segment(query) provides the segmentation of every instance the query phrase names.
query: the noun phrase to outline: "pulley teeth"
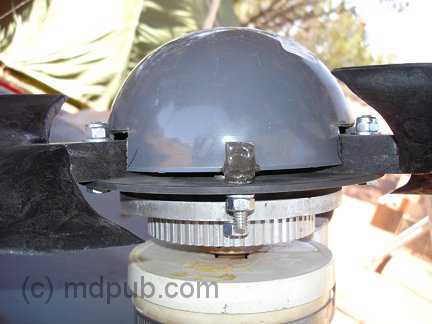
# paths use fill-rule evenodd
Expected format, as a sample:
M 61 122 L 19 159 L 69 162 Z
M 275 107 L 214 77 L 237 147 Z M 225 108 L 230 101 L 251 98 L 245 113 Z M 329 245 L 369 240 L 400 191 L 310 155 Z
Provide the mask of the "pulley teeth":
M 248 223 L 249 233 L 246 237 L 236 238 L 224 235 L 224 222 L 198 221 L 181 221 L 152 218 L 148 218 L 148 231 L 151 236 L 159 240 L 174 244 L 198 246 L 219 247 L 241 247 L 267 245 L 280 243 L 284 243 L 305 237 L 313 233 L 315 228 L 315 215 L 307 215 L 288 218 L 252 221 Z

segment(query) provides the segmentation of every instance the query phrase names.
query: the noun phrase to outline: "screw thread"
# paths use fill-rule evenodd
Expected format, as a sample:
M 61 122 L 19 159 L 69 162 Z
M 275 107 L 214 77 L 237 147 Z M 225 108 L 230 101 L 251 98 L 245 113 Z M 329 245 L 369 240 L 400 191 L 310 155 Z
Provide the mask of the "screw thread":
M 241 212 L 235 212 L 233 216 L 233 226 L 234 230 L 237 235 L 247 235 L 248 233 L 248 213 L 244 211 L 239 211 Z

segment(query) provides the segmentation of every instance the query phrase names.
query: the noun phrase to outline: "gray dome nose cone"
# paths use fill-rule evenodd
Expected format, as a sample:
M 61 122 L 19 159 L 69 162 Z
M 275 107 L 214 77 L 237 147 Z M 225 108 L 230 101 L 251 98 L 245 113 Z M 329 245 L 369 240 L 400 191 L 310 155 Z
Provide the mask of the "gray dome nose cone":
M 352 123 L 342 94 L 334 78 L 323 64 L 299 44 L 262 31 L 246 28 L 220 28 L 189 34 L 166 44 L 145 58 L 131 73 L 116 98 L 110 118 L 110 125 L 113 130 L 128 130 L 128 170 L 142 172 L 220 172 L 225 164 L 225 142 L 247 142 L 255 145 L 256 161 L 261 170 L 277 170 L 318 167 L 336 165 L 341 163 L 338 153 L 338 125 Z

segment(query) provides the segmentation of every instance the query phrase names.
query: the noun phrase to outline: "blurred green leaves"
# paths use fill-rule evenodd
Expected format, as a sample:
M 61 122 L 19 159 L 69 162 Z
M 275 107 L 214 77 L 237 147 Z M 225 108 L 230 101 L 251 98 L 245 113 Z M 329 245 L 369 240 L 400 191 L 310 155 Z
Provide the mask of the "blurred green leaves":
M 11 75 L 23 86 L 33 92 L 61 92 L 68 96 L 73 103 L 80 107 L 91 107 L 100 110 L 107 110 L 128 72 L 144 57 L 151 51 L 168 41 L 185 33 L 200 29 L 208 14 L 210 1 L 204 0 L 76 0 L 72 1 L 56 0 L 6 0 L 0 2 L 0 53 L 0 65 L 4 65 L 8 71 L 6 75 Z M 229 0 L 222 0 L 214 25 L 239 25 Z
M 168 41 L 185 33 L 201 29 L 209 13 L 211 0 L 76 0 L 72 1 L 56 0 L 0 0 L 0 66 L 4 65 L 10 74 L 32 90 L 65 93 L 78 107 L 90 107 L 102 110 L 108 109 L 117 91 L 131 69 L 150 52 Z M 382 62 L 382 58 L 373 57 L 369 51 L 365 26 L 347 0 L 221 0 L 214 26 L 252 26 L 294 38 L 314 52 L 331 68 L 340 66 L 361 65 Z M 378 0 L 401 11 L 406 0 Z
M 202 29 L 209 10 L 209 1 L 197 0 L 183 0 L 179 1 L 165 0 L 154 0 L 150 1 L 145 1 L 143 9 L 139 18 L 139 22 L 136 31 L 129 62 L 129 69 L 135 66 L 145 55 L 166 42 L 174 38 L 189 32 Z M 230 1 L 225 0 L 221 2 L 215 26 L 237 26 L 239 22 L 233 11 L 232 6 Z
M 328 67 L 332 68 L 346 66 L 364 65 L 382 63 L 386 60 L 382 57 L 374 57 L 369 50 L 364 22 L 360 19 L 350 1 L 339 0 L 235 0 L 233 4 L 243 26 L 252 26 L 274 32 L 284 36 L 292 37 L 314 52 Z M 380 0 L 383 4 L 388 5 L 397 10 L 403 10 L 407 1 L 393 0 Z
M 23 21 L 27 20 L 30 14 L 32 7 L 33 2 L 30 0 L 21 0 L 19 1 L 0 1 L 0 52 L 4 50 L 11 42 L 15 34 L 17 28 Z M 44 1 L 47 3 L 49 0 Z

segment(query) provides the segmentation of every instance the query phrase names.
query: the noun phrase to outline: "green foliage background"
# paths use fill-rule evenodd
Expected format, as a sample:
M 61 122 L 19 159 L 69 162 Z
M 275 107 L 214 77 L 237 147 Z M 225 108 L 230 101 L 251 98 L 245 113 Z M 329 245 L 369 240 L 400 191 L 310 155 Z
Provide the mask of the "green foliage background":
M 0 78 L 31 92 L 60 92 L 66 94 L 72 103 L 80 108 L 91 107 L 101 110 L 108 109 L 116 93 L 130 70 L 151 51 L 168 41 L 185 33 L 201 29 L 209 11 L 212 0 L 79 0 L 70 1 L 58 0 L 16 0 L 0 2 Z M 214 26 L 252 26 L 294 38 L 314 52 L 331 68 L 340 66 L 361 65 L 383 62 L 382 58 L 373 57 L 368 48 L 366 31 L 363 24 L 352 7 L 342 0 L 221 0 Z M 380 0 L 396 4 L 395 0 Z
M 349 1 L 320 0 L 234 0 L 234 8 L 243 26 L 252 26 L 270 31 L 293 38 L 301 43 L 313 52 L 330 68 L 345 66 L 354 66 L 374 64 L 378 64 L 388 61 L 390 57 L 374 57 L 369 50 L 365 25 L 358 15 L 355 9 Z M 403 10 L 405 3 L 394 0 L 380 0 L 393 6 L 395 10 Z

